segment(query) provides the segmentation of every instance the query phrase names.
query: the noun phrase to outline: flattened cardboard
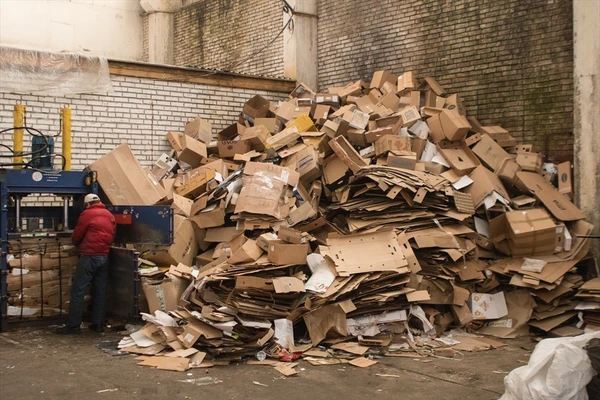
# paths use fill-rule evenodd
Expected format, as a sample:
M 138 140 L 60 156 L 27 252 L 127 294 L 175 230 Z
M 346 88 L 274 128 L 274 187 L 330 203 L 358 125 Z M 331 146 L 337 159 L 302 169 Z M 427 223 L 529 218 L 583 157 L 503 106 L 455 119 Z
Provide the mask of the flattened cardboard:
M 293 277 L 280 277 L 272 279 L 273 287 L 276 293 L 294 293 L 305 292 L 304 283 L 300 279 Z
M 313 346 L 317 345 L 327 337 L 329 333 L 343 337 L 347 335 L 346 314 L 338 305 L 328 305 L 310 312 L 302 317 L 307 328 Z
M 117 147 L 94 162 L 89 167 L 89 169 L 98 172 L 97 176 L 98 182 L 104 193 L 112 205 L 152 205 L 164 198 L 166 193 L 162 185 L 153 177 L 151 173 L 144 169 L 135 158 L 128 145 L 124 143 Z
M 569 199 L 573 200 L 573 189 L 572 178 L 571 163 L 568 161 L 558 164 L 557 168 L 558 172 L 558 189 L 560 194 L 566 195 Z
M 470 300 L 470 307 L 472 311 L 474 320 L 486 320 L 502 318 L 508 314 L 505 298 L 503 291 L 495 294 L 479 293 L 472 293 Z
M 518 182 L 517 185 L 521 186 L 535 195 L 554 216 L 561 221 L 574 221 L 584 219 L 585 215 L 570 201 L 563 196 L 557 189 L 550 184 L 540 175 L 535 173 L 522 171 L 517 173 Z
M 352 235 L 341 236 L 341 237 L 334 236 L 327 239 L 327 243 L 329 248 L 327 255 L 332 259 L 340 276 L 346 276 L 357 273 L 383 271 L 408 271 L 408 263 L 400 245 L 398 243 L 396 235 L 391 231 L 380 232 Z

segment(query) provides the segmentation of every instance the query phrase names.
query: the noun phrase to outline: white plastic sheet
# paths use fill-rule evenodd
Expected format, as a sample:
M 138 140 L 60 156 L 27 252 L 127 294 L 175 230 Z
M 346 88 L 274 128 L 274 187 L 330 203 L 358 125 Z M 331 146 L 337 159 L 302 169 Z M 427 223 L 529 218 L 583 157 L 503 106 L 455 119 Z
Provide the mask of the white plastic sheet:
M 110 78 L 107 58 L 96 57 L 70 53 L 52 53 L 4 47 L 0 47 L 0 92 L 61 96 L 85 93 L 107 93 L 114 92 Z
M 592 338 L 600 338 L 600 332 L 595 332 L 574 337 L 564 338 L 546 339 L 537 344 L 530 358 L 528 365 L 513 370 L 504 378 L 505 392 L 500 400 L 588 400 L 586 386 L 595 374 L 588 356 L 583 348 Z

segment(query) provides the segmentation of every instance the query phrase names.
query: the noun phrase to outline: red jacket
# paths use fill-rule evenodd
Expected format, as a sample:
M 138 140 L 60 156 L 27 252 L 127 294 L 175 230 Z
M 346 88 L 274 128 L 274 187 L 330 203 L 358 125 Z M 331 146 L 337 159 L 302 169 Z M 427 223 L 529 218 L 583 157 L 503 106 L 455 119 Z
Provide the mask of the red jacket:
M 80 254 L 92 256 L 107 255 L 114 240 L 116 228 L 116 224 L 114 216 L 100 203 L 95 203 L 81 213 L 77 224 L 72 234 L 72 241 L 75 246 L 79 246 Z

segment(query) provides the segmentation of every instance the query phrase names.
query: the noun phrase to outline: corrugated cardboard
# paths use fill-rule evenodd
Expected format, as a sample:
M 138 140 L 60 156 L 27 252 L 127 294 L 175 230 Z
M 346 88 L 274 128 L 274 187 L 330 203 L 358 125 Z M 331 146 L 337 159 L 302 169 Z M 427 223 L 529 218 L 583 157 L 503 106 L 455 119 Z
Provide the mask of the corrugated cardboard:
M 198 244 L 196 240 L 194 228 L 190 220 L 185 218 L 176 216 L 174 226 L 174 236 L 173 243 L 165 251 L 152 251 L 144 257 L 160 266 L 176 265 L 180 263 L 190 266 L 193 265 L 194 259 L 198 253 Z
M 471 127 L 467 119 L 456 111 L 445 109 L 440 113 L 440 120 L 444 134 L 448 140 L 454 141 L 463 140 L 466 136 Z
M 574 221 L 586 218 L 584 214 L 570 201 L 563 196 L 555 187 L 550 184 L 540 175 L 535 173 L 522 171 L 517 173 L 517 185 L 523 190 L 529 191 L 535 195 L 544 205 L 551 212 L 553 216 L 562 221 Z
M 281 226 L 277 234 L 277 237 L 282 240 L 289 243 L 297 244 L 301 244 L 308 243 L 308 238 L 305 233 L 289 227 Z
M 417 108 L 417 107 L 412 106 L 406 108 L 399 113 L 402 119 L 402 127 L 409 127 L 421 119 L 421 116 Z
M 272 241 L 278 240 L 278 236 L 274 233 L 272 232 L 268 232 L 259 236 L 256 241 L 257 245 L 263 250 L 268 252 L 269 247 L 269 243 Z
M 152 205 L 164 198 L 166 194 L 162 185 L 146 170 L 137 161 L 127 144 L 122 144 L 90 165 L 89 169 L 98 172 L 97 176 L 98 182 L 102 190 L 112 205 Z
M 212 125 L 209 121 L 205 120 L 198 116 L 193 120 L 187 123 L 184 129 L 184 134 L 189 136 L 202 142 L 206 144 L 210 143 L 213 140 L 212 135 Z
M 176 191 L 178 195 L 186 197 L 193 199 L 205 192 L 207 188 L 208 183 L 216 177 L 216 172 L 212 169 L 201 167 L 199 169 L 192 171 L 195 176 L 187 181 L 183 186 L 179 187 Z
M 355 173 L 362 167 L 368 165 L 368 162 L 364 160 L 356 150 L 352 146 L 344 136 L 338 136 L 329 142 L 329 144 L 338 157 Z
M 245 119 L 253 123 L 255 118 L 261 118 L 266 117 L 269 111 L 270 102 L 261 96 L 259 95 L 255 95 L 243 105 L 243 115 Z
M 389 153 L 387 157 L 386 164 L 388 166 L 407 169 L 414 170 L 416 165 L 417 159 L 416 153 L 412 152 L 402 152 L 398 155 L 391 153 Z
M 509 243 L 513 256 L 527 256 L 552 254 L 558 251 L 557 247 L 559 247 L 562 241 L 563 228 L 555 223 L 545 209 L 539 208 L 522 210 L 505 213 L 507 234 Z
M 238 136 L 243 134 L 246 128 L 244 125 L 238 123 L 234 123 L 217 134 L 217 145 L 218 153 L 220 158 L 233 158 L 237 154 L 243 154 L 251 150 L 251 144 L 243 140 L 239 140 Z
M 263 151 L 267 143 L 267 139 L 272 136 L 266 126 L 262 125 L 255 125 L 254 127 L 246 128 L 240 139 L 245 141 L 251 144 L 252 149 L 259 151 Z
M 557 168 L 558 172 L 558 187 L 559 193 L 567 196 L 571 201 L 573 198 L 573 191 L 572 178 L 571 163 L 569 161 L 558 164 Z
M 181 138 L 181 142 L 182 150 L 178 155 L 178 159 L 188 164 L 193 167 L 199 167 L 203 159 L 207 157 L 207 149 L 205 144 L 187 135 L 183 135 Z
M 201 336 L 205 337 L 207 339 L 216 339 L 222 337 L 222 331 L 207 324 L 201 321 L 194 321 L 187 324 L 182 334 L 182 342 L 186 348 L 191 348 Z
M 438 151 L 444 158 L 457 175 L 462 176 L 466 175 L 473 171 L 480 163 L 477 158 L 464 142 L 460 141 L 457 142 L 443 141 L 438 142 Z
M 470 185 L 463 189 L 464 192 L 469 194 L 472 196 L 474 205 L 476 209 L 483 204 L 485 198 L 489 195 L 495 192 L 509 202 L 510 197 L 499 178 L 492 172 L 480 164 L 478 167 L 474 169 L 469 176 L 473 180 L 473 184 Z
M 375 153 L 377 156 L 386 154 L 389 152 L 395 153 L 399 152 L 410 151 L 411 149 L 411 142 L 410 137 L 406 136 L 388 135 L 379 138 L 375 143 Z
M 307 261 L 305 260 L 309 250 L 309 244 L 293 244 L 287 243 L 281 240 L 269 241 L 268 258 L 270 261 L 277 265 L 305 265 Z
M 281 127 L 279 126 L 276 118 L 256 118 L 254 122 L 254 126 L 258 126 L 261 125 L 266 127 L 268 131 L 272 134 L 274 134 L 280 131 Z
M 171 132 L 171 131 L 167 133 L 167 139 L 172 148 L 177 152 L 181 151 L 182 150 L 181 139 L 181 134 L 180 134 L 176 132 Z
M 470 308 L 471 308 L 474 320 L 486 320 L 502 318 L 508 314 L 508 311 L 503 291 L 495 294 L 479 293 L 472 293 L 470 299 Z
M 287 158 L 285 161 L 284 166 L 294 170 L 299 173 L 301 181 L 308 183 L 310 183 L 321 176 L 321 170 L 318 162 L 319 158 L 317 151 L 312 147 L 308 146 Z
M 280 132 L 273 136 L 267 138 L 267 144 L 274 149 L 278 150 L 282 148 L 287 145 L 290 145 L 296 142 L 300 137 L 297 127 L 292 126 L 286 128 Z
M 515 161 L 521 166 L 522 170 L 527 171 L 535 172 L 540 174 L 542 170 L 543 160 L 543 156 L 541 153 L 523 152 L 518 152 L 516 156 Z
M 396 83 L 398 79 L 397 76 L 386 70 L 379 70 L 381 71 L 376 71 L 373 75 L 370 85 L 371 88 L 381 88 L 385 82 Z
M 404 73 L 398 77 L 397 84 L 397 93 L 402 94 L 406 91 L 411 90 L 416 88 L 417 84 L 413 72 L 409 71 Z

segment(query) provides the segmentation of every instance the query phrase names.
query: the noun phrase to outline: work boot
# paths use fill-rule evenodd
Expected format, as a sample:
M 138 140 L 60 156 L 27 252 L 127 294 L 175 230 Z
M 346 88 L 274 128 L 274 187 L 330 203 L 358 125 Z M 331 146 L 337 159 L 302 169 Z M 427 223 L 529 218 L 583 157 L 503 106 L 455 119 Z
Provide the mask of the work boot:
M 55 329 L 54 333 L 59 334 L 81 334 L 81 329 L 78 325 L 78 327 L 69 327 L 65 325 L 62 326 Z
M 90 324 L 88 327 L 88 328 L 90 331 L 94 331 L 100 333 L 104 332 L 104 326 L 102 325 Z

